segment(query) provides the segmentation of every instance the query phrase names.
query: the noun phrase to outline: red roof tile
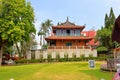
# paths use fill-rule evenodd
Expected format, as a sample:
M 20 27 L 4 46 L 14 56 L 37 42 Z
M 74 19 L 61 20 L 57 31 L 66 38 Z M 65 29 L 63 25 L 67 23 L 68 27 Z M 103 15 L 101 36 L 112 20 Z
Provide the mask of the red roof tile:
M 92 37 L 88 37 L 80 36 L 48 36 L 50 37 L 46 37 L 45 40 L 89 40 L 94 39 Z
M 60 28 L 65 29 L 84 29 L 86 27 L 84 26 L 52 26 L 53 29 L 62 29 Z

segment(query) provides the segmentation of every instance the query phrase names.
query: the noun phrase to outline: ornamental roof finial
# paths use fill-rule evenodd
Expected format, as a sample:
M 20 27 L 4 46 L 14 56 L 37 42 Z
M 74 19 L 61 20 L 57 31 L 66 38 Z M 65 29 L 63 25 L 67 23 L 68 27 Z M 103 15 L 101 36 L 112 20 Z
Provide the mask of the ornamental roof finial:
M 66 22 L 69 22 L 69 17 L 67 16 Z
M 69 17 L 67 17 L 66 22 L 59 24 L 62 26 L 75 26 L 75 24 L 70 22 L 69 19 Z

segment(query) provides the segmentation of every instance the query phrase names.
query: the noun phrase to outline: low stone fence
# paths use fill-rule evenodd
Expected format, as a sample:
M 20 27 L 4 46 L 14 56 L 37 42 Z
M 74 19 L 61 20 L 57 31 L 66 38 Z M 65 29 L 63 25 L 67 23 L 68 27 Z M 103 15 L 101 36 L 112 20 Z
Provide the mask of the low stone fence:
M 60 50 L 59 49 L 57 50 L 52 50 L 38 51 L 40 50 L 28 52 L 26 55 L 27 55 L 27 59 L 39 59 L 44 58 L 42 59 L 47 59 L 50 54 L 51 58 L 55 59 L 56 58 L 59 56 L 59 58 L 65 58 L 67 56 L 69 58 L 73 58 L 74 57 L 79 58 L 83 56 L 86 57 L 91 57 L 89 56 L 96 57 L 97 57 L 97 50 L 85 49 L 80 49 L 74 50 L 76 49 L 71 50 L 73 49 L 68 50 L 64 49 Z
M 54 50 L 59 49 L 63 49 L 61 50 L 66 49 L 91 49 L 91 46 L 48 46 L 47 49 L 52 49 L 52 50 L 56 49 Z

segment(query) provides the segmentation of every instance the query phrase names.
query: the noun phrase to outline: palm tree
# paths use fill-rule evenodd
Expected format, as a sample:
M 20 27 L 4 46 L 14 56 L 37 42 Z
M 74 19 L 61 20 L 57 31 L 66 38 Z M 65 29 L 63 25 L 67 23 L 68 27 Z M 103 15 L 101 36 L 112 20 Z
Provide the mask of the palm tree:
M 41 24 L 40 31 L 39 29 L 38 36 L 40 35 L 40 44 L 41 46 L 45 44 L 45 40 L 42 38 L 48 36 L 52 30 L 51 25 L 52 27 L 52 22 L 51 24 L 52 21 L 48 19 L 49 20 L 47 20 Z
M 38 33 L 38 36 L 40 36 L 40 44 L 42 47 L 42 41 L 43 43 L 42 39 L 43 40 L 42 38 L 44 34 L 45 36 L 45 31 L 44 33 L 43 28 L 45 28 L 45 23 L 42 23 L 40 29 Z
M 50 34 L 52 30 L 51 26 L 54 24 L 50 23 L 53 21 L 48 19 L 45 23 L 46 25 L 47 33 L 46 31 L 46 35 L 47 37 L 49 33 Z

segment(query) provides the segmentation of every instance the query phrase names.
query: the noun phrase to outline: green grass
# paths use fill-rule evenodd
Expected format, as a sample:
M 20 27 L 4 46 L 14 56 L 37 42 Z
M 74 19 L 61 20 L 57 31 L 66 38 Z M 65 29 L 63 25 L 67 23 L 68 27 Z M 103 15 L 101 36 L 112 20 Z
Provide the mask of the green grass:
M 65 62 L 61 63 L 48 63 L 36 64 L 32 64 L 17 66 L 8 66 L 0 67 L 0 80 L 9 80 L 10 78 L 14 78 L 16 80 L 101 80 L 99 79 L 104 78 L 106 80 L 111 80 L 113 75 L 113 72 L 112 74 L 108 72 L 106 72 L 100 71 L 100 64 L 102 64 L 102 62 L 96 62 L 96 68 L 94 69 L 89 69 L 88 64 L 87 62 Z

